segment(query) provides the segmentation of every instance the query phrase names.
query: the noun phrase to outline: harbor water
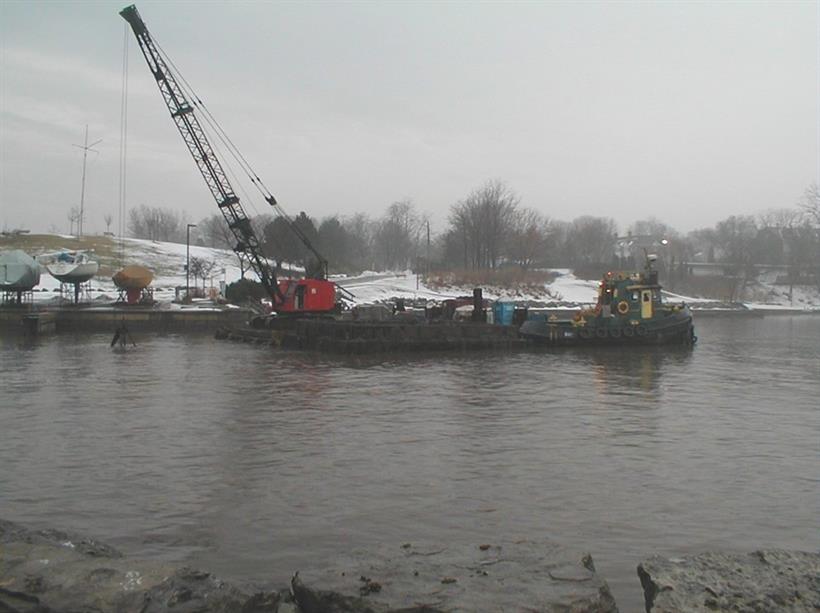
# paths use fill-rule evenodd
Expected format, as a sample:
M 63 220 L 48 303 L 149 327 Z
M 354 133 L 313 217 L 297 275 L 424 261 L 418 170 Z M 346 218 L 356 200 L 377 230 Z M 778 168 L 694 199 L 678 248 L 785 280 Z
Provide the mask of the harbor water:
M 0 517 L 29 525 L 78 531 L 115 545 L 127 554 L 188 563 L 249 585 L 285 585 L 294 571 L 322 563 L 340 552 L 369 544 L 431 541 L 491 543 L 497 538 L 548 539 L 592 553 L 598 569 L 609 582 L 622 612 L 642 611 L 642 593 L 634 567 L 650 554 L 678 556 L 714 549 L 744 551 L 765 547 L 817 550 L 820 543 L 820 316 L 695 319 L 699 342 L 693 350 L 645 348 L 415 356 L 351 360 L 217 341 L 208 336 L 134 335 L 138 346 L 120 354 L 109 349 L 110 334 L 53 336 L 31 341 L 0 337 Z

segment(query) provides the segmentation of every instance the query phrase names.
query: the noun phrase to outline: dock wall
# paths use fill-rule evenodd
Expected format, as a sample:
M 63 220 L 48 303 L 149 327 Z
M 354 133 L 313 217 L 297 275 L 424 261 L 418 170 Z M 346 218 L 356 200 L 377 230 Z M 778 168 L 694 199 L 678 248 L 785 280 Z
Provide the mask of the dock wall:
M 0 331 L 15 332 L 23 332 L 27 334 L 44 334 L 52 332 L 111 332 L 123 323 L 131 330 L 153 332 L 212 332 L 223 326 L 243 326 L 250 317 L 249 311 L 242 309 L 186 309 L 164 310 L 141 307 L 131 308 L 84 308 L 80 307 L 43 310 L 31 309 L 0 309 Z

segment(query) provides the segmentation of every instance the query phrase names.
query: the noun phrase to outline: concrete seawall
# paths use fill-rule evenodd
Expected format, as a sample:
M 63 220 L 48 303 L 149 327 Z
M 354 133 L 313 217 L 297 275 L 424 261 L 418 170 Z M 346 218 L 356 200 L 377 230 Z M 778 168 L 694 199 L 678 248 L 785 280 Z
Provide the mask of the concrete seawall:
M 212 332 L 223 326 L 241 326 L 250 318 L 250 312 L 245 309 L 157 309 L 142 307 L 105 308 L 97 307 L 64 307 L 56 309 L 16 308 L 0 309 L 0 331 L 19 332 L 34 334 L 46 334 L 52 332 L 110 332 L 124 322 L 129 329 L 135 331 L 180 332 L 190 331 L 205 332 Z

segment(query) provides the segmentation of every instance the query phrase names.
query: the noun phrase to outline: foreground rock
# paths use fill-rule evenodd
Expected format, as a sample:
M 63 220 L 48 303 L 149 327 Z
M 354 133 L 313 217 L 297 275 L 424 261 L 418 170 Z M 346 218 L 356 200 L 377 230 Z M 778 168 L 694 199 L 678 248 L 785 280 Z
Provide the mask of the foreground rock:
M 432 613 L 479 611 L 519 611 L 577 613 L 618 613 L 608 586 L 596 573 L 591 556 L 571 553 L 550 543 L 519 542 L 453 547 L 423 547 L 407 545 L 350 554 L 324 570 L 298 572 L 292 582 L 292 593 L 286 590 L 250 594 L 205 572 L 142 561 L 130 560 L 111 547 L 94 540 L 56 530 L 33 531 L 12 522 L 0 520 L 0 613 L 74 613 L 78 612 L 203 613 Z
M 541 542 L 509 542 L 455 547 L 406 545 L 350 554 L 323 570 L 302 572 L 293 578 L 292 591 L 302 613 L 435 613 L 515 611 L 584 613 L 616 613 L 617 608 L 606 582 L 596 574 L 590 555 L 572 554 L 553 544 Z
M 184 613 L 277 613 L 285 597 L 285 593 L 273 592 L 250 595 L 208 573 L 142 561 L 128 560 L 112 547 L 80 536 L 55 530 L 32 531 L 11 522 L 0 520 L 0 613 L 127 612 L 154 613 L 169 611 Z
M 638 565 L 638 573 L 644 590 L 647 613 L 690 613 L 724 611 L 749 612 L 817 613 L 820 609 L 820 553 L 763 550 L 747 554 L 706 553 L 681 559 L 668 559 L 656 556 Z

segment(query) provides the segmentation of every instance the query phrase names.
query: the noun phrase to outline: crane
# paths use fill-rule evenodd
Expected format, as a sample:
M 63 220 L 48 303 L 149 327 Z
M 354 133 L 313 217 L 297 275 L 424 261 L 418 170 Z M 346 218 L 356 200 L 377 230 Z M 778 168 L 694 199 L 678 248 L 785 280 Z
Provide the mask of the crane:
M 216 129 L 217 134 L 232 152 L 269 205 L 287 221 L 291 229 L 318 261 L 320 270 L 316 278 L 290 279 L 277 279 L 251 223 L 230 181 L 195 112 L 196 105 L 202 106 L 201 101 L 190 92 L 190 99 L 181 83 L 188 85 L 171 70 L 172 64 L 154 41 L 135 5 L 130 5 L 119 13 L 130 25 L 171 116 L 236 241 L 234 251 L 241 257 L 245 257 L 271 298 L 274 311 L 283 314 L 329 313 L 336 310 L 336 285 L 327 279 L 328 261 L 318 253 L 305 234 L 283 211 L 273 195 L 250 167 L 245 159 L 205 108 L 206 120 Z

